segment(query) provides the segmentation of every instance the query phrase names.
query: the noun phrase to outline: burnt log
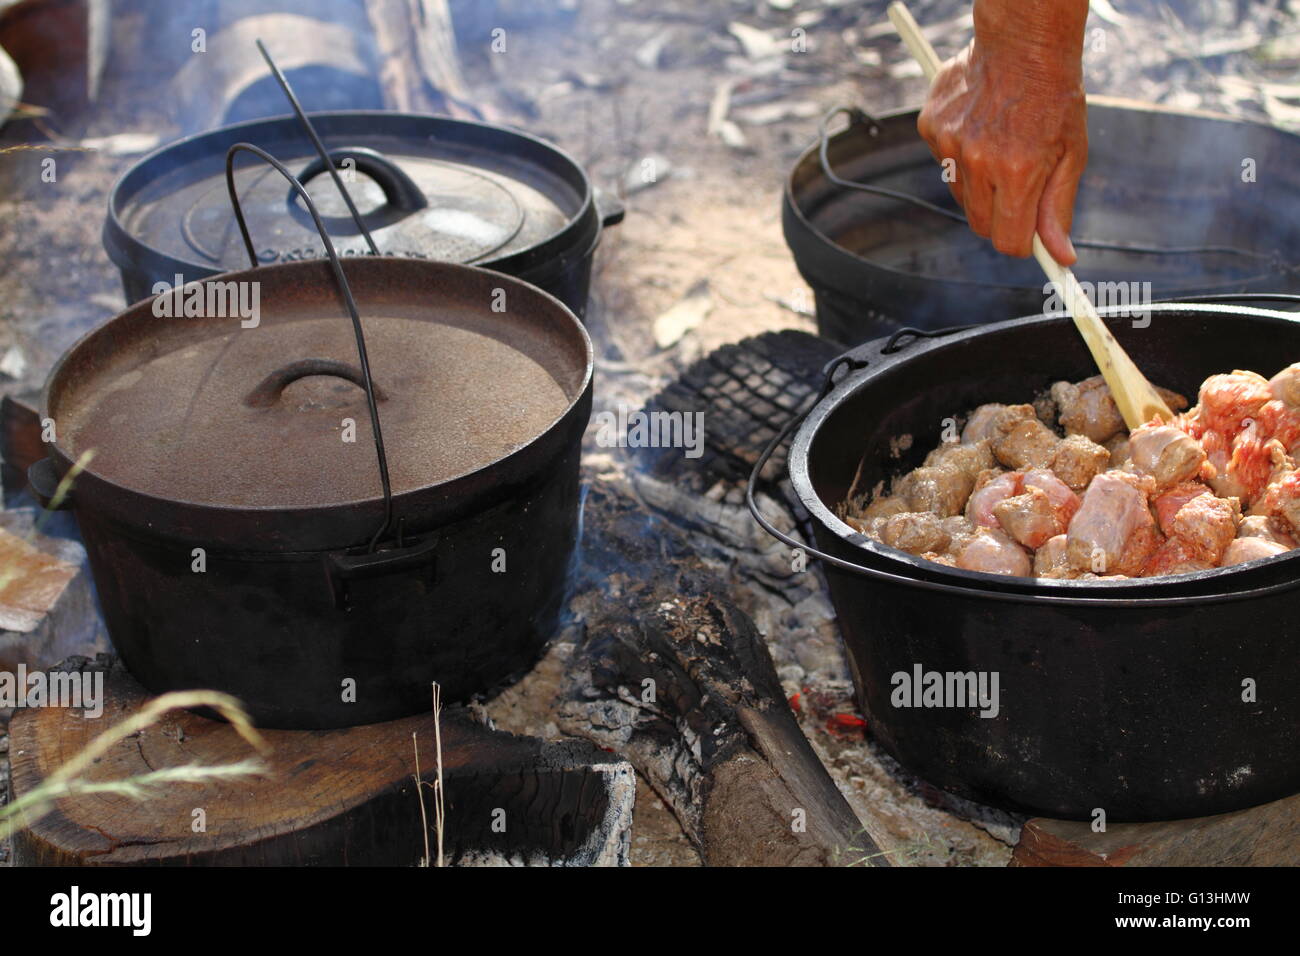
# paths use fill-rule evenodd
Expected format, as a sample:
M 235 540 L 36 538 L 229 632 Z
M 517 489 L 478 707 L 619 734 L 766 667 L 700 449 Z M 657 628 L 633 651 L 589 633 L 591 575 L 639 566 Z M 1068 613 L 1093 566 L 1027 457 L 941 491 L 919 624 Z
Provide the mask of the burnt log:
M 783 692 L 763 639 L 749 618 L 723 596 L 728 589 L 698 560 L 682 532 L 652 515 L 617 484 L 598 480 L 588 489 L 583 569 L 573 607 L 582 617 L 585 634 L 571 661 L 558 724 L 568 733 L 586 737 L 627 757 L 671 809 L 707 865 L 828 865 L 883 861 L 866 831 L 801 732 Z

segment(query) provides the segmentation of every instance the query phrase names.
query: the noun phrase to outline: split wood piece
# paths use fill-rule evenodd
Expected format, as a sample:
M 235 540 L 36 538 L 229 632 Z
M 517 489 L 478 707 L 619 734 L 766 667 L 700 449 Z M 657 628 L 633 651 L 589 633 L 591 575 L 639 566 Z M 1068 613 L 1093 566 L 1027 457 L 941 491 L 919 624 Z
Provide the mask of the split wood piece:
M 0 671 L 15 673 L 20 665 L 30 670 L 45 670 L 74 655 L 91 656 L 108 648 L 107 635 L 99 614 L 84 547 L 79 541 L 70 538 L 76 531 L 69 514 L 55 512 L 39 532 L 36 527 L 45 514 L 36 508 L 16 508 L 0 511 Z M 13 706 L 5 700 L 0 700 L 0 707 Z
M 421 773 L 426 782 L 436 778 L 434 719 L 428 714 L 372 725 L 328 731 L 264 731 L 271 748 L 267 776 L 200 786 L 174 783 L 143 800 L 105 793 L 66 798 L 52 813 L 14 837 L 14 860 L 18 865 L 416 865 L 426 851 L 414 774 L 413 732 L 418 734 Z M 630 765 L 579 740 L 554 744 L 486 729 L 460 708 L 444 710 L 441 725 L 446 817 L 444 835 L 447 862 L 586 865 L 626 863 L 636 780 Z M 24 795 L 100 733 L 139 708 L 149 696 L 118 665 L 107 674 L 103 717 L 88 720 L 79 709 L 53 708 L 20 709 L 11 720 L 9 744 L 14 798 Z M 232 763 L 254 755 L 228 724 L 178 711 L 112 749 L 87 776 L 96 781 L 119 780 L 168 766 Z M 425 787 L 425 802 L 432 832 L 433 792 Z M 199 808 L 205 818 L 205 832 L 192 830 Z M 435 834 L 430 831 L 429 844 L 436 854 Z
M 1295 866 L 1300 860 L 1300 794 L 1246 810 L 1200 818 L 1156 823 L 1108 825 L 1104 833 L 1095 833 L 1087 822 L 1034 818 L 1025 823 L 1011 866 Z
M 627 757 L 674 812 L 707 865 L 837 865 L 860 861 L 883 862 L 868 835 L 796 724 L 763 641 L 750 619 L 722 596 L 728 590 L 698 561 L 681 532 L 654 517 L 621 487 L 598 479 L 590 486 L 585 508 L 584 563 L 573 607 L 582 615 L 586 636 L 571 660 L 558 723 L 566 732 L 587 737 Z

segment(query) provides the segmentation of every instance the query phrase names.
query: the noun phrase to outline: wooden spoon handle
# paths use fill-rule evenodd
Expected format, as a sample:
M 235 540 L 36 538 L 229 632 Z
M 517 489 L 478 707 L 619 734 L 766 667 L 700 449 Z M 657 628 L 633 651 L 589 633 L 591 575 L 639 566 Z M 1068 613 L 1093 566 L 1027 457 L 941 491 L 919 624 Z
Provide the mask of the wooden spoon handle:
M 1072 272 L 1052 258 L 1036 231 L 1033 238 L 1033 253 L 1043 270 L 1059 291 L 1066 309 L 1073 319 L 1106 382 L 1128 428 L 1133 429 L 1155 417 L 1170 421 L 1174 418 L 1172 411 L 1111 334 Z M 927 79 L 933 82 L 942 62 L 902 0 L 896 0 L 888 6 L 887 13 L 907 48 L 920 65 Z

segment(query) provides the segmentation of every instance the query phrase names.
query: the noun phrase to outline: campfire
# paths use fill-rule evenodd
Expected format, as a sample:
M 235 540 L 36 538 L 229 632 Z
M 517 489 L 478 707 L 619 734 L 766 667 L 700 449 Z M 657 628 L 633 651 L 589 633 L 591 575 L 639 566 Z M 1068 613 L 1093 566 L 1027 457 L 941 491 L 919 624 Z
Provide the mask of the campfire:
M 1300 22 L 1287 3 L 1095 1 L 1080 28 L 1089 144 L 1070 233 L 1079 262 L 1012 257 L 993 245 L 917 127 L 928 79 L 879 3 L 364 0 L 320 5 L 23 0 L 0 7 L 0 165 L 6 188 L 0 424 L 0 759 L 0 853 L 9 865 L 674 865 L 923 867 L 1294 863 L 1300 780 L 1286 754 L 1300 731 L 1295 654 L 1278 622 L 1292 607 L 1290 385 L 1266 378 L 1293 363 L 1299 92 Z M 1035 560 L 1098 508 L 1090 483 L 1141 481 L 1127 446 L 1159 427 L 1195 437 L 1198 466 L 1159 487 L 1207 483 L 1234 523 L 1206 569 L 1177 562 L 1106 593 L 1105 572 Z M 1217 432 L 1193 422 L 1202 380 L 1237 368 L 1265 372 L 1257 403 Z M 969 0 L 932 0 L 911 9 L 940 60 L 961 55 L 982 22 Z M 1102 438 L 1066 420 L 1097 373 L 1119 424 Z M 1143 378 L 1187 394 L 1153 423 L 1119 416 Z M 1142 501 L 1154 554 L 1194 495 L 1160 507 L 1153 477 Z M 972 540 L 996 535 L 1016 553 L 1015 576 L 966 561 Z M 1248 497 L 1218 480 L 1259 464 L 1238 446 L 1258 438 L 1274 458 Z M 1100 314 L 1091 352 L 1071 321 L 1092 304 Z M 1007 435 L 1018 427 L 1050 452 L 1041 462 Z M 1133 373 L 1117 380 L 1101 355 L 1130 355 Z M 993 433 L 973 435 L 981 410 L 996 407 Z

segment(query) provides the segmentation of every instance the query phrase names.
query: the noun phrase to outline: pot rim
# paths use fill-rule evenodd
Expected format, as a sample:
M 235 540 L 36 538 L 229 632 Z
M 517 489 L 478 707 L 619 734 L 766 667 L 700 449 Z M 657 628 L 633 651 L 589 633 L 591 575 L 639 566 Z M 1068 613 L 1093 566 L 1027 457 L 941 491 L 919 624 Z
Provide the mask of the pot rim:
M 485 133 L 515 138 L 560 160 L 581 185 L 578 207 L 561 229 L 530 246 L 496 259 L 490 255 L 469 263 L 448 263 L 490 268 L 494 271 L 514 269 L 534 280 L 567 266 L 567 255 L 588 256 L 598 244 L 602 224 L 591 179 L 582 165 L 557 145 L 513 127 L 422 113 L 387 110 L 326 110 L 307 113 L 313 121 L 326 127 L 324 134 L 330 135 L 329 123 L 351 119 L 366 119 L 395 122 L 423 122 L 481 130 Z M 116 266 L 123 271 L 152 275 L 159 268 L 173 275 L 177 270 L 192 278 L 227 274 L 195 261 L 187 260 L 145 241 L 127 228 L 120 215 L 130 198 L 122 193 L 130 180 L 169 153 L 201 145 L 204 140 L 228 139 L 232 142 L 254 138 L 259 129 L 283 123 L 297 127 L 298 120 L 292 113 L 247 120 L 192 134 L 163 144 L 135 161 L 117 177 L 109 191 L 108 211 L 102 233 L 103 245 Z
M 881 352 L 882 338 L 848 351 L 845 355 L 886 357 L 885 364 L 871 364 L 846 374 L 807 414 L 791 443 L 787 467 L 793 489 L 812 519 L 846 546 L 903 568 L 899 573 L 866 565 L 856 566 L 856 572 L 883 580 L 928 590 L 1003 601 L 1073 605 L 1117 605 L 1166 606 L 1244 600 L 1300 588 L 1300 569 L 1292 579 L 1248 590 L 1172 595 L 1155 595 L 1133 592 L 1206 582 L 1212 586 L 1262 568 L 1300 563 L 1300 549 L 1234 566 L 1153 578 L 1137 578 L 1100 584 L 1088 581 L 1029 579 L 965 570 L 930 562 L 867 537 L 837 517 L 815 490 L 808 465 L 812 443 L 824 422 L 850 396 L 885 369 L 940 348 L 991 332 L 1071 320 L 1068 315 L 1041 314 L 985 324 L 905 346 L 909 353 L 900 358 Z M 1300 314 L 1252 307 L 1227 307 L 1211 303 L 1156 303 L 1149 306 L 1153 313 L 1226 313 L 1300 324 Z M 1098 310 L 1104 316 L 1125 311 L 1123 305 Z M 909 576 L 908 569 L 914 574 L 926 573 L 935 579 Z
M 856 282 L 834 282 L 846 269 L 867 268 L 900 280 L 939 282 L 959 288 L 1013 292 L 1035 291 L 1036 287 L 1011 283 L 994 282 L 952 275 L 941 276 L 904 270 L 859 254 L 836 242 L 814 225 L 796 198 L 795 177 L 807 162 L 818 162 L 819 139 L 802 152 L 784 179 L 783 198 L 786 240 L 799 260 L 801 274 L 809 262 L 795 247 L 804 245 L 813 250 L 816 257 L 829 259 L 836 263 L 823 275 L 816 282 L 854 298 L 860 291 Z M 1098 106 L 1110 109 L 1137 110 L 1195 119 L 1220 121 L 1286 135 L 1300 139 L 1300 135 L 1266 123 L 1209 111 L 1181 109 L 1125 98 L 1089 94 L 1086 99 L 1089 107 Z M 1245 277 L 1228 279 L 1216 284 L 1184 286 L 1166 289 L 1164 295 L 1192 297 L 1232 291 L 1243 285 L 1257 283 L 1277 277 L 1278 273 L 1274 270 Z M 879 123 L 895 121 L 919 114 L 920 107 L 909 106 L 897 108 L 871 117 Z M 805 235 L 791 236 L 791 224 L 796 224 Z M 831 142 L 846 133 L 846 129 L 828 136 Z
M 459 495 L 457 489 L 517 461 L 555 434 L 558 428 L 582 406 L 592 391 L 595 363 L 594 349 L 589 334 L 571 309 L 553 295 L 518 278 L 481 267 L 430 260 L 376 256 L 348 256 L 344 261 L 344 268 L 390 267 L 473 272 L 496 284 L 512 283 L 517 294 L 545 299 L 576 331 L 584 353 L 582 377 L 561 411 L 524 444 L 501 457 L 463 473 L 391 495 L 394 509 L 433 495 L 445 494 L 451 500 Z M 107 494 L 140 508 L 164 508 L 193 515 L 204 521 L 234 516 L 293 515 L 295 520 L 318 521 L 343 513 L 366 514 L 383 511 L 383 494 L 363 499 L 306 506 L 213 504 L 151 494 L 96 473 L 92 462 L 78 476 L 77 483 L 86 482 L 93 489 L 89 495 L 79 485 L 73 489 L 71 510 L 86 507 L 80 499 Z M 67 364 L 85 344 L 128 315 L 151 309 L 156 295 L 131 304 L 104 323 L 82 335 L 62 353 L 53 366 L 41 391 L 40 411 L 42 419 L 50 419 L 50 390 Z M 317 270 L 324 276 L 329 267 L 328 259 L 311 259 L 261 266 L 194 280 L 189 284 L 238 281 L 256 278 L 274 270 L 277 274 Z M 60 480 L 76 460 L 59 441 L 49 444 L 51 456 L 58 461 Z M 152 532 L 166 534 L 153 527 L 145 512 L 132 523 L 149 527 Z

